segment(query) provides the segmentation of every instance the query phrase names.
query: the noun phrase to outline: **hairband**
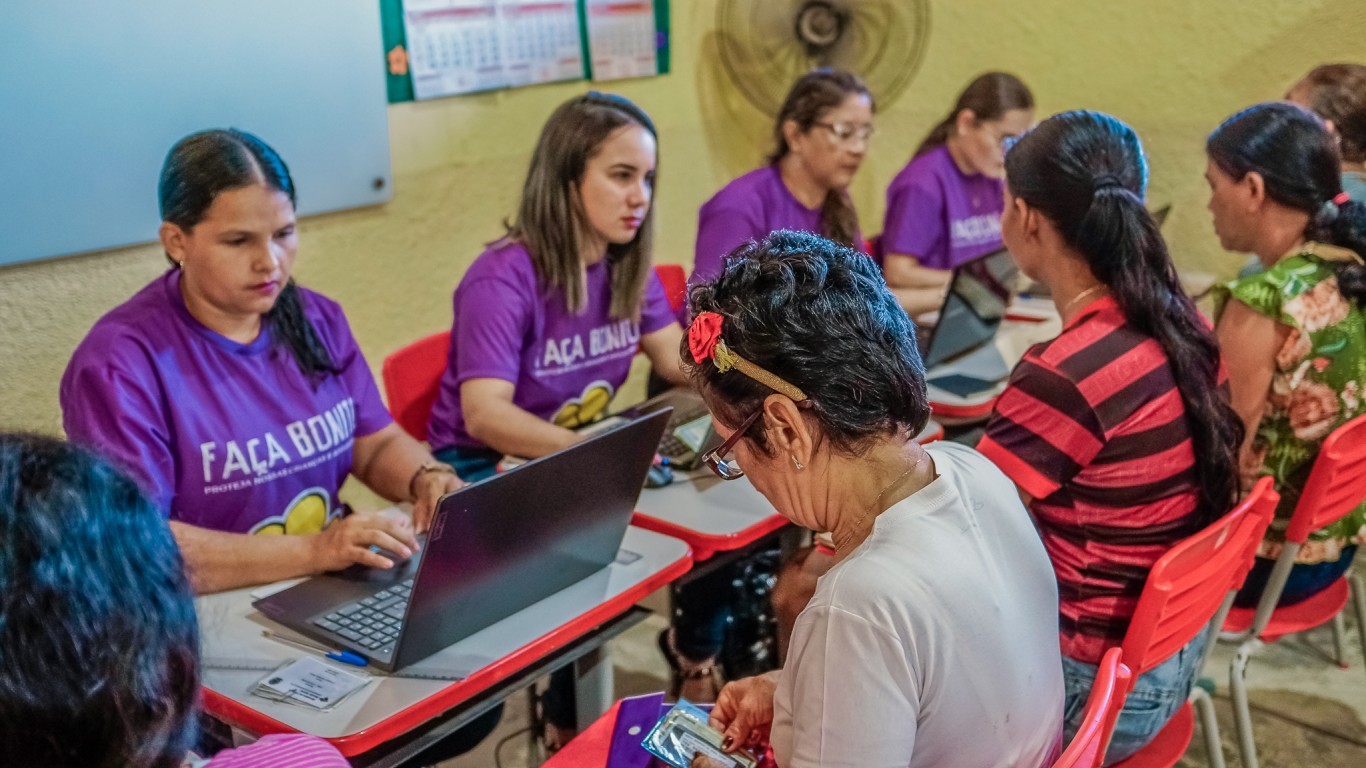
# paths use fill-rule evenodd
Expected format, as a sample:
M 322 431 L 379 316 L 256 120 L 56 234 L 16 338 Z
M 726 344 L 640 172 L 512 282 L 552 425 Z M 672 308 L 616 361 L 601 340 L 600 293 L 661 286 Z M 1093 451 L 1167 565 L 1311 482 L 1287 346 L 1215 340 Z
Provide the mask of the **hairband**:
M 693 320 L 688 330 L 688 343 L 694 362 L 700 364 L 710 359 L 720 373 L 734 369 L 797 402 L 805 401 L 807 397 L 801 389 L 774 374 L 734 353 L 725 343 L 721 336 L 722 316 L 713 312 L 701 312 Z
M 1097 192 L 1104 189 L 1113 188 L 1124 188 L 1124 184 L 1122 180 L 1118 175 L 1111 173 L 1107 173 L 1093 178 L 1092 187 L 1093 192 Z
M 1332 198 L 1331 201 L 1335 206 L 1341 206 L 1346 204 L 1351 201 L 1351 197 L 1346 191 L 1342 191 Z

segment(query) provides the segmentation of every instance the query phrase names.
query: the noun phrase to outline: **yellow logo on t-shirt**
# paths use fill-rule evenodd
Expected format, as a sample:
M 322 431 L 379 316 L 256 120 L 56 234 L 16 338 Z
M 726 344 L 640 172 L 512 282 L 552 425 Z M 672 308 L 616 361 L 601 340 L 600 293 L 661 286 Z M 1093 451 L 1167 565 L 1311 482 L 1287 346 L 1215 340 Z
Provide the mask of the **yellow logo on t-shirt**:
M 304 490 L 291 501 L 283 514 L 264 519 L 251 529 L 250 533 L 270 535 L 292 534 L 308 534 L 321 532 L 327 525 L 331 517 L 330 496 L 326 490 L 320 487 L 313 487 Z
M 588 384 L 580 396 L 569 400 L 562 405 L 551 420 L 555 425 L 571 429 L 596 421 L 603 416 L 614 394 L 613 387 L 607 382 L 599 380 Z

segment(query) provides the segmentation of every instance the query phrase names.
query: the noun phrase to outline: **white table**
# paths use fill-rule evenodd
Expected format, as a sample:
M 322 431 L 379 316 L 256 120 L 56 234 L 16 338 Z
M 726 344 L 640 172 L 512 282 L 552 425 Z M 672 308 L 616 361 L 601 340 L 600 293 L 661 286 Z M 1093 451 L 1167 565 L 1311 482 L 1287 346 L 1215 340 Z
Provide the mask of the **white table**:
M 253 589 L 242 589 L 197 599 L 200 622 L 206 711 L 214 717 L 248 733 L 302 732 L 325 738 L 349 757 L 384 751 L 382 746 L 478 698 L 490 708 L 518 686 L 509 686 L 490 704 L 487 693 L 505 683 L 519 680 L 519 674 L 576 644 L 632 609 L 636 602 L 689 571 L 692 561 L 687 545 L 681 540 L 631 526 L 624 537 L 622 551 L 640 556 L 627 564 L 628 554 L 601 572 L 540 601 L 398 674 L 463 675 L 461 680 L 376 675 L 377 679 L 330 711 L 322 712 L 306 707 L 253 696 L 249 690 L 271 668 L 308 652 L 261 636 L 264 629 L 289 633 L 251 607 Z M 580 700 L 580 719 L 591 723 L 610 703 L 610 666 L 604 692 L 596 689 Z M 594 652 L 611 637 L 604 637 L 591 648 L 578 650 L 592 662 Z M 360 761 L 388 765 L 388 756 Z M 603 675 L 597 674 L 598 688 L 603 686 Z M 410 748 L 409 753 L 418 752 L 424 744 Z

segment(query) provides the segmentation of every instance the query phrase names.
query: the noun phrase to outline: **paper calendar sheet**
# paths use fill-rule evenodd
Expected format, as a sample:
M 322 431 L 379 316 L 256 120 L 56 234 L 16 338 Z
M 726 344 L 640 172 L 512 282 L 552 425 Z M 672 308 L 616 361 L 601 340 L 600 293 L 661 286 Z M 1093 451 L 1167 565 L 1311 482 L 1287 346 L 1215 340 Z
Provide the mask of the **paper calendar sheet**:
M 620 0 L 586 0 L 588 38 L 593 79 L 601 81 L 654 75 L 658 73 L 655 7 L 653 0 L 642 2 L 627 2 Z
M 424 99 L 483 90 L 580 78 L 584 73 L 575 0 L 404 0 L 404 21 L 415 98 Z

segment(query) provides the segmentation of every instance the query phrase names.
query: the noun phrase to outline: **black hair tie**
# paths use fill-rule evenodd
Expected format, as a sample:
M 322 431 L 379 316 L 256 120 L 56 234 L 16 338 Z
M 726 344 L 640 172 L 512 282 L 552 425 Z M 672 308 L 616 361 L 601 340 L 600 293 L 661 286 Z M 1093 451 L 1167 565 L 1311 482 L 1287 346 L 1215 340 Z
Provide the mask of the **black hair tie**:
M 1106 173 L 1098 176 L 1093 179 L 1092 186 L 1093 193 L 1112 188 L 1126 188 L 1122 180 L 1118 175 L 1111 173 Z

